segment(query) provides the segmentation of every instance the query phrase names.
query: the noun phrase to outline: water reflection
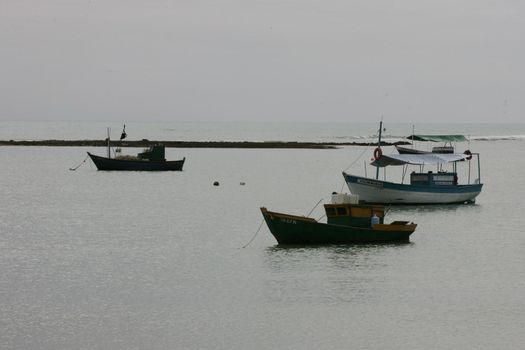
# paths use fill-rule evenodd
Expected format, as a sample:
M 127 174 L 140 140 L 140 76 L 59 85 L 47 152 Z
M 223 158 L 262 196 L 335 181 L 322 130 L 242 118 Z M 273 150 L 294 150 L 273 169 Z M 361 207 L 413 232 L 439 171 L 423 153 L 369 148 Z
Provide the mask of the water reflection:
M 265 254 L 267 265 L 276 272 L 280 272 L 284 271 L 288 268 L 296 268 L 300 269 L 313 263 L 317 263 L 321 260 L 326 263 L 322 267 L 331 267 L 343 269 L 352 269 L 353 267 L 368 266 L 362 262 L 367 261 L 383 256 L 392 254 L 397 251 L 409 248 L 414 244 L 410 242 L 403 242 L 401 243 L 361 244 L 335 245 L 277 245 L 266 249 Z M 377 259 L 378 263 L 382 259 Z
M 482 207 L 481 205 L 473 203 L 467 204 L 463 204 L 440 204 L 418 205 L 406 205 L 386 206 L 387 213 L 424 213 L 447 212 L 455 212 L 474 213 L 480 211 Z
M 333 304 L 368 301 L 375 298 L 380 298 L 384 290 L 381 286 L 389 275 L 389 270 L 397 268 L 400 261 L 404 261 L 403 257 L 416 245 L 412 243 L 394 244 L 343 245 L 305 246 L 285 246 L 279 245 L 267 248 L 264 253 L 267 270 L 264 294 L 270 302 L 285 303 L 306 302 L 310 303 Z

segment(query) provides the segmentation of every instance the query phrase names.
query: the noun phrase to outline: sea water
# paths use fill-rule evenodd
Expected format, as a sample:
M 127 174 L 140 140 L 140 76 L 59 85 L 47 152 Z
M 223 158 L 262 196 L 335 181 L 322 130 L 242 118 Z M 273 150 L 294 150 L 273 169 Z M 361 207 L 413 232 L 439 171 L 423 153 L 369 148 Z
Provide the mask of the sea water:
M 111 139 L 118 139 L 125 124 L 129 141 L 142 139 L 178 141 L 290 141 L 313 142 L 376 142 L 379 127 L 377 122 L 344 123 L 340 122 L 306 122 L 302 123 L 292 122 L 141 122 L 71 121 L 67 122 L 61 121 L 0 121 L 0 140 L 48 140 L 52 139 L 65 140 L 98 140 L 107 138 L 107 128 L 110 128 Z M 525 124 L 494 124 L 456 123 L 452 124 L 426 123 L 413 124 L 409 123 L 384 123 L 382 138 L 390 142 L 402 140 L 413 132 L 417 134 L 463 134 L 471 140 L 525 140 Z
M 523 126 L 507 129 L 505 125 L 486 128 L 482 125 L 476 131 L 477 136 L 499 136 L 491 141 L 473 140 L 467 147 L 481 154 L 483 191 L 474 205 L 413 206 L 388 208 L 387 221 L 406 220 L 419 224 L 408 244 L 279 247 L 263 223 L 259 207 L 295 214 L 322 218 L 323 212 L 319 199 L 328 202 L 332 191 L 346 190 L 341 171 L 361 173 L 374 148 L 353 147 L 325 150 L 263 149 L 167 149 L 167 159 L 187 158 L 183 172 L 99 172 L 89 161 L 75 171 L 68 170 L 85 159 L 86 151 L 104 154 L 102 147 L 0 147 L 0 349 L 467 349 L 521 349 L 525 341 L 525 237 L 524 194 Z M 18 124 L 19 135 L 2 129 L 2 138 L 96 138 L 95 127 L 72 131 L 69 137 L 47 130 L 42 137 Z M 151 125 L 150 138 L 172 139 L 168 134 L 154 133 L 163 128 Z M 222 126 L 214 126 L 234 139 L 243 137 Z M 374 134 L 373 128 L 347 134 L 354 137 Z M 319 141 L 325 135 L 302 124 Z M 281 125 L 287 141 L 296 133 Z M 451 125 L 441 125 L 442 132 L 458 133 Z M 252 140 L 270 138 L 251 130 Z M 394 152 L 392 147 L 383 149 L 385 153 Z M 198 124 L 191 133 L 199 135 Z

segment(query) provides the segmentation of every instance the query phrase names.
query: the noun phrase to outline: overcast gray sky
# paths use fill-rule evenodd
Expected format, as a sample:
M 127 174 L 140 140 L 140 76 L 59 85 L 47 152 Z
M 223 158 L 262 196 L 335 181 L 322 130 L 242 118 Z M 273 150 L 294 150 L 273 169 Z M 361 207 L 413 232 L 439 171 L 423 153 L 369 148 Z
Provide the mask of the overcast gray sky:
M 0 0 L 0 120 L 150 120 L 213 121 L 217 120 L 376 121 L 381 114 L 390 122 L 456 121 L 461 122 L 521 122 L 525 104 L 525 2 L 514 0 L 402 0 L 170 0 Z

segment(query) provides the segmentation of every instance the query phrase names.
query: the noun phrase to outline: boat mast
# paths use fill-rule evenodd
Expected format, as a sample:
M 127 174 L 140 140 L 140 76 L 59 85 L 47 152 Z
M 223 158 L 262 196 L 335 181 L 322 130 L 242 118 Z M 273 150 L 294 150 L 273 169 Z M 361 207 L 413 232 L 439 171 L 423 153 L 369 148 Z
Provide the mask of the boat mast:
M 381 142 L 382 130 L 382 120 L 381 118 L 379 131 L 378 144 L 378 148 L 380 149 Z M 378 179 L 379 175 L 379 166 L 377 163 L 376 168 L 376 179 Z
M 110 129 L 108 126 L 107 131 L 108 136 L 107 139 L 107 154 L 108 158 L 111 158 L 110 145 Z
M 412 149 L 414 149 L 414 140 L 415 130 L 415 126 L 413 123 L 412 128 Z
M 478 166 L 478 178 L 479 182 L 477 183 L 481 184 L 481 175 L 480 164 L 480 160 L 479 153 L 477 153 L 476 156 L 477 156 Z

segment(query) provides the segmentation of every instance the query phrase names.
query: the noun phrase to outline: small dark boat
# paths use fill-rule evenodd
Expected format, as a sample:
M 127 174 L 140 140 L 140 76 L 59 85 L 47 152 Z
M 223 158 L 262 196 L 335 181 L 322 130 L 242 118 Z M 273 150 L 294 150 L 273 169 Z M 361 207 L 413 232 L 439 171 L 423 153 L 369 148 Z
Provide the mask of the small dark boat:
M 103 157 L 92 154 L 88 152 L 88 155 L 94 163 L 98 170 L 138 171 L 181 171 L 185 161 L 185 157 L 181 160 L 169 161 L 165 160 L 165 146 L 161 144 L 153 145 L 136 156 L 121 155 L 111 158 L 110 139 L 110 131 L 108 127 L 107 150 L 108 157 Z M 121 142 L 127 135 L 124 128 L 120 138 Z M 120 154 L 120 147 L 114 152 Z
M 409 242 L 409 237 L 415 230 L 417 225 L 406 221 L 395 221 L 389 224 L 384 224 L 384 217 L 385 213 L 384 206 L 378 205 L 368 205 L 344 203 L 340 204 L 324 204 L 328 223 L 321 223 L 312 218 L 272 212 L 263 207 L 260 209 L 271 232 L 279 244 L 340 244 L 394 242 Z
M 98 170 L 110 170 L 133 171 L 182 171 L 185 159 L 172 161 L 166 161 L 164 157 L 165 150 L 163 145 L 156 145 L 151 147 L 146 152 L 139 153 L 137 157 L 127 156 L 122 156 L 114 158 L 110 158 L 94 155 L 88 152 L 88 154 L 96 166 Z

